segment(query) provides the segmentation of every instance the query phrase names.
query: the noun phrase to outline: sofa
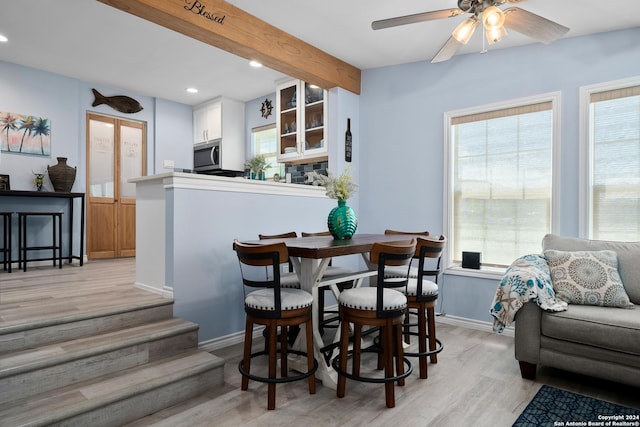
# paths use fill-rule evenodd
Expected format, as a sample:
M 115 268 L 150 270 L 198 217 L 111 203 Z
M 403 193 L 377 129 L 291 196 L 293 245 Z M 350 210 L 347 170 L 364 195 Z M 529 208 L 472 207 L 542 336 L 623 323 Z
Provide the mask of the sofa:
M 617 242 L 580 239 L 548 234 L 542 241 L 542 253 L 550 266 L 550 274 L 557 297 L 561 299 L 556 286 L 563 278 L 564 273 L 555 273 L 549 260 L 551 255 L 575 253 L 582 251 L 614 251 L 617 256 L 617 271 L 628 300 L 616 307 L 589 304 L 599 302 L 586 300 L 578 303 L 569 302 L 561 311 L 544 311 L 533 299 L 521 304 L 514 316 L 515 322 L 515 357 L 519 362 L 522 378 L 535 379 L 537 365 L 546 366 L 640 387 L 640 307 L 634 305 L 640 305 L 640 242 Z M 616 276 L 614 267 L 612 275 Z

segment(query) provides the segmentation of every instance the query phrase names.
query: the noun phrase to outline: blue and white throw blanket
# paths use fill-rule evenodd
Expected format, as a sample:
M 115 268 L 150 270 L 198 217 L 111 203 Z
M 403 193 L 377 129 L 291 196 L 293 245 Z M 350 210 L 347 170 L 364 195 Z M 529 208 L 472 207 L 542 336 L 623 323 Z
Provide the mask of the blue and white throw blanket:
M 518 310 L 528 301 L 533 300 L 544 310 L 556 312 L 567 310 L 567 303 L 556 298 L 548 265 L 545 257 L 537 254 L 532 254 L 521 257 L 514 261 L 506 271 L 496 291 L 495 299 L 490 311 L 494 318 L 493 330 L 499 333 L 503 332 L 504 328 L 512 323 Z

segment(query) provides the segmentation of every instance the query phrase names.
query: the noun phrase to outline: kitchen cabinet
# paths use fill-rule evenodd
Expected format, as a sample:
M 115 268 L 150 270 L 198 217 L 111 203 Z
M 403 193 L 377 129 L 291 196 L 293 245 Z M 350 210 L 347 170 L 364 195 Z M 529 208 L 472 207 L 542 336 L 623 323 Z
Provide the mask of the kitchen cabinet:
M 327 91 L 310 83 L 299 80 L 291 80 L 278 85 L 276 92 L 276 126 L 278 134 L 278 149 L 277 160 L 283 163 L 322 158 L 327 156 L 328 151 L 327 142 Z
M 245 108 L 244 103 L 226 97 L 219 97 L 193 107 L 194 146 L 209 143 L 213 141 L 219 141 L 219 165 L 222 170 L 244 171 L 245 153 Z
M 205 143 L 222 137 L 222 103 L 220 99 L 215 101 L 206 103 L 194 108 L 193 112 L 194 130 L 194 144 Z

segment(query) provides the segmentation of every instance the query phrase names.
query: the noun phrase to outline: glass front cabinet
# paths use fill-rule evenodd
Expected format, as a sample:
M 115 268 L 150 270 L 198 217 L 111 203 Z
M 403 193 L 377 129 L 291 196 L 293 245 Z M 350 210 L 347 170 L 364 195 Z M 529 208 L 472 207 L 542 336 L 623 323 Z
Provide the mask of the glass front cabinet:
M 327 147 L 327 91 L 319 87 L 300 80 L 292 80 L 277 86 L 276 101 L 278 141 L 278 161 L 284 163 L 326 157 L 328 152 Z

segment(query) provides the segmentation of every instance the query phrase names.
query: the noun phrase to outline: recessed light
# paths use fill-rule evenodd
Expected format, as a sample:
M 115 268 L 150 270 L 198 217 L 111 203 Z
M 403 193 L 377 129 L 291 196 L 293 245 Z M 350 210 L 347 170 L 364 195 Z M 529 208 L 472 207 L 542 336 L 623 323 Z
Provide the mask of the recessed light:
M 258 68 L 262 67 L 262 64 L 260 62 L 253 60 L 248 64 L 253 67 Z
M 191 87 L 187 88 L 186 91 L 190 93 L 194 93 L 194 94 L 198 92 L 198 89 Z
M 1 34 L 0 35 L 0 42 L 7 42 L 8 40 L 9 39 L 5 36 Z

